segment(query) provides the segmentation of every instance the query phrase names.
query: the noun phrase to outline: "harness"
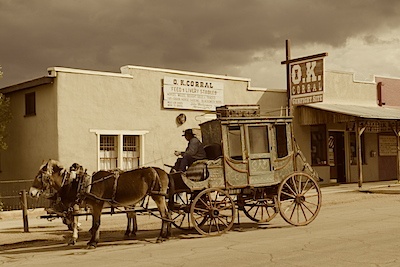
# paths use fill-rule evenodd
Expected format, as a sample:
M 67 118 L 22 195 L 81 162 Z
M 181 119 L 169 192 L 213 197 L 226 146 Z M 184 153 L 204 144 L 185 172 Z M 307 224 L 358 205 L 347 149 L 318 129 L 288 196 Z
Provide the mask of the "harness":
M 131 206 L 126 206 L 120 203 L 115 199 L 116 197 L 118 182 L 120 176 L 123 172 L 117 170 L 98 180 L 92 182 L 85 187 L 88 187 L 98 183 L 103 182 L 109 179 L 114 178 L 112 197 L 110 198 L 103 198 L 96 195 L 90 192 L 91 191 L 86 192 L 82 192 L 83 196 L 85 197 L 89 197 L 96 200 L 108 202 L 111 206 L 121 206 L 131 208 Z M 155 173 L 156 180 L 154 178 L 148 190 L 146 195 L 161 195 L 167 197 L 167 194 L 161 191 L 162 186 L 161 183 L 159 175 L 158 175 L 154 169 L 152 169 Z

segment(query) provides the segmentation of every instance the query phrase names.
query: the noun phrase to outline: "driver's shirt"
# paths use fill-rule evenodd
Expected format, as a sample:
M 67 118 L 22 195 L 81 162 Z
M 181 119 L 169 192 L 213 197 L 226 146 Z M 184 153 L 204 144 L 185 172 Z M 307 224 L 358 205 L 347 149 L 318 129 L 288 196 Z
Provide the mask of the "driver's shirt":
M 193 159 L 198 160 L 202 159 L 206 159 L 206 155 L 203 144 L 202 144 L 198 138 L 194 137 L 189 140 L 188 145 L 184 153 L 184 155 L 190 155 Z

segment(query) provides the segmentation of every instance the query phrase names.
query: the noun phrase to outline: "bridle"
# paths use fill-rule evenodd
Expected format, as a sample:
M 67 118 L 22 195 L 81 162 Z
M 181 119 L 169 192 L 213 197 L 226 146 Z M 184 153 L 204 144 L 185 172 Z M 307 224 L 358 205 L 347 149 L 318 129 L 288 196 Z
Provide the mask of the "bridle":
M 37 177 L 38 181 L 42 184 L 41 192 L 54 188 L 58 191 L 65 183 L 67 179 L 67 176 L 68 172 L 64 169 L 60 170 L 60 175 L 62 178 L 61 184 L 58 189 L 58 186 L 53 179 L 53 175 L 54 173 L 53 168 L 49 166 L 49 163 L 46 164 L 46 170 L 43 170 L 44 166 L 39 172 L 39 174 Z

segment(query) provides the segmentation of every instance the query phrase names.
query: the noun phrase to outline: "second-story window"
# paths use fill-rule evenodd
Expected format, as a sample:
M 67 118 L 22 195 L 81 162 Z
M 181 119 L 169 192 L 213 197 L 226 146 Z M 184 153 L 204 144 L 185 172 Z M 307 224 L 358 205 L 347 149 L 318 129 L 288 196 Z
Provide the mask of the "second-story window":
M 33 92 L 25 94 L 25 116 L 32 116 L 36 115 L 36 105 L 35 92 Z

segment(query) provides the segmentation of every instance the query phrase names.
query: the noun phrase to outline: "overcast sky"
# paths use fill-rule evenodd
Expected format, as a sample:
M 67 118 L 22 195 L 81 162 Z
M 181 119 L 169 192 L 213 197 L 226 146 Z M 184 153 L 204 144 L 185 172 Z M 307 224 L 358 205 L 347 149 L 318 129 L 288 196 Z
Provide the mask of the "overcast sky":
M 0 82 L 0 88 L 6 86 L 46 75 L 47 67 L 57 66 L 116 72 L 120 72 L 120 66 L 134 65 L 165 68 L 251 78 L 253 86 L 271 88 L 285 88 L 285 68 L 281 63 L 285 58 L 285 40 L 290 38 L 292 58 L 327 52 L 326 70 L 352 71 L 361 79 L 374 75 L 400 77 L 400 1 L 394 0 L 112 0 L 0 0 L 0 63 L 4 75 Z

